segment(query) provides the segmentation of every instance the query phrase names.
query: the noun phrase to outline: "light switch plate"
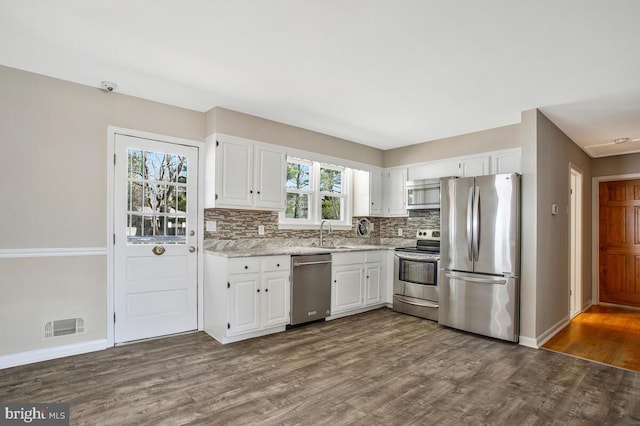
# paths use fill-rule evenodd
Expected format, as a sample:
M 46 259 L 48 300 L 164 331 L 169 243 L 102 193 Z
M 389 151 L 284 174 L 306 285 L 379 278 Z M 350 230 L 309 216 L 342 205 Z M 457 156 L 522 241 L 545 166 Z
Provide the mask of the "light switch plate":
M 397 233 L 398 236 L 403 236 L 403 230 L 402 228 L 398 228 Z
M 263 236 L 264 236 L 265 232 L 265 228 L 264 225 L 259 225 L 258 228 L 258 235 Z

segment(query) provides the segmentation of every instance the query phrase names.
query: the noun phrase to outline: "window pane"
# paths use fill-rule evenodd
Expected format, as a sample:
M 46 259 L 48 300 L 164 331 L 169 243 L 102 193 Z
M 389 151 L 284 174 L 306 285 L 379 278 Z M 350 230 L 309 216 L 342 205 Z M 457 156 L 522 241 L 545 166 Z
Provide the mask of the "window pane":
M 292 189 L 309 190 L 310 188 L 309 183 L 310 169 L 309 165 L 305 164 L 293 163 L 287 163 L 287 180 L 286 184 L 287 189 Z
M 285 214 L 286 218 L 299 219 L 309 219 L 309 198 L 307 194 L 287 193 L 287 201 L 286 210 Z
M 342 172 L 336 170 L 321 168 L 320 171 L 320 191 L 338 193 L 342 192 L 341 188 L 341 184 Z
M 341 220 L 341 198 L 339 197 L 324 196 L 321 201 L 322 211 L 322 219 L 333 220 Z
M 128 151 L 128 161 L 129 179 L 142 179 L 143 175 L 142 171 L 143 167 L 142 152 L 143 151 L 129 148 Z

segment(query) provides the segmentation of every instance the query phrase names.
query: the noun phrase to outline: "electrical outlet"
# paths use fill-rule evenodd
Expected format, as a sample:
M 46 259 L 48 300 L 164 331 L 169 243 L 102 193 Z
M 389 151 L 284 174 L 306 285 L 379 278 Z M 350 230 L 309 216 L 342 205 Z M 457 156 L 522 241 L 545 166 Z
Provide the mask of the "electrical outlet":
M 265 232 L 265 228 L 264 225 L 259 225 L 258 228 L 258 235 L 263 236 L 264 236 Z
M 216 232 L 217 230 L 217 222 L 215 221 L 206 221 L 205 228 L 207 232 Z
M 398 228 L 397 233 L 398 236 L 403 236 L 403 230 L 402 228 Z

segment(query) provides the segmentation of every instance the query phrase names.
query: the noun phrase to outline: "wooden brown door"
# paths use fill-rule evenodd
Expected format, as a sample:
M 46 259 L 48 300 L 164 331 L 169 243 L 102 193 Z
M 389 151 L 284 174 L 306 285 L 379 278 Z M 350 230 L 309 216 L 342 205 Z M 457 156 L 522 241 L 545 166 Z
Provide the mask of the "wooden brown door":
M 599 189 L 599 247 L 600 251 L 599 260 L 599 298 L 601 302 L 640 307 L 640 180 L 624 180 L 626 181 L 601 182 Z

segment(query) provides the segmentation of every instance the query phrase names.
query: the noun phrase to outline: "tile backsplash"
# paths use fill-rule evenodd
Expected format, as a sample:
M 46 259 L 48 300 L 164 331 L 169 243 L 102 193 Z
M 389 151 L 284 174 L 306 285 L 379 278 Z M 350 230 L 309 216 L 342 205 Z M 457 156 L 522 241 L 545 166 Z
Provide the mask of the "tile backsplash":
M 217 232 L 205 232 L 205 246 L 210 247 L 214 246 L 227 247 L 238 245 L 245 246 L 266 245 L 299 245 L 304 246 L 315 245 L 319 244 L 319 229 L 305 230 L 278 229 L 278 212 L 215 208 L 205 210 L 205 221 L 216 221 Z M 440 222 L 440 215 L 437 209 L 417 212 L 411 212 L 411 217 L 388 218 L 368 217 L 373 226 L 373 230 L 369 237 L 357 237 L 355 227 L 358 218 L 353 218 L 353 226 L 351 230 L 335 230 L 328 236 L 325 232 L 326 241 L 333 244 L 385 244 L 387 240 L 394 239 L 393 244 L 401 244 L 395 240 L 400 240 L 409 245 L 414 241 L 417 229 L 438 229 Z M 258 235 L 258 225 L 263 225 L 265 229 L 265 236 Z M 403 230 L 403 236 L 398 237 L 398 228 Z

